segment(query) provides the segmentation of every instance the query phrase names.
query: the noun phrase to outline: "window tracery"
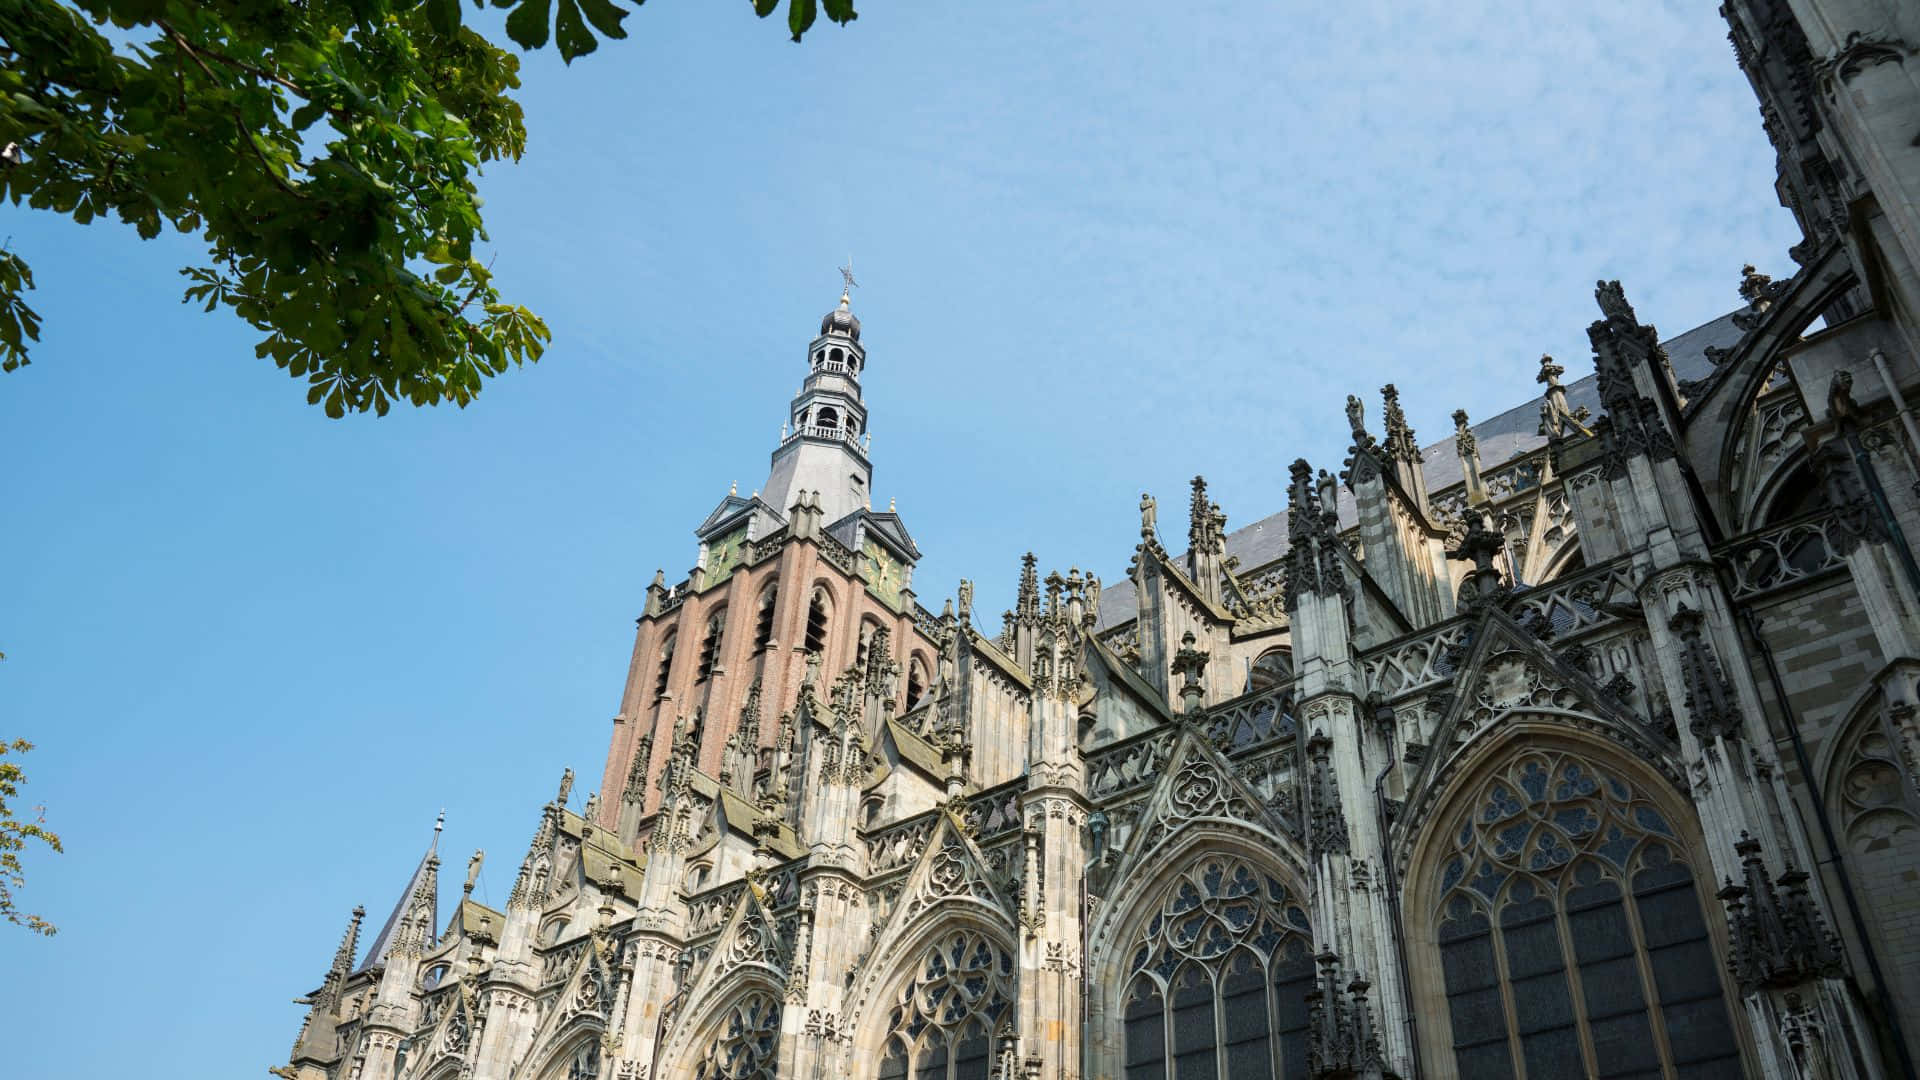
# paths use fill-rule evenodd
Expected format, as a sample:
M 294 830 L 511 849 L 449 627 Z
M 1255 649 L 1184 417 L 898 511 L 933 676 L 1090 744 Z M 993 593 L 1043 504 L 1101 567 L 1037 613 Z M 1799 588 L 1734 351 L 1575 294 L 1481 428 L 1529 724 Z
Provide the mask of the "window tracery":
M 1574 753 L 1522 752 L 1486 782 L 1451 824 L 1450 852 L 1438 865 L 1438 901 L 1432 913 L 1456 1061 L 1463 1077 L 1557 1076 L 1632 1077 L 1647 1076 L 1740 1077 L 1742 1068 L 1714 948 L 1688 853 L 1663 812 L 1640 791 Z
M 780 1002 L 767 993 L 756 991 L 729 1008 L 722 1028 L 694 1073 L 695 1080 L 774 1080 L 777 1074 L 778 1042 L 781 1008 Z
M 598 1080 L 601 1054 L 601 1041 L 596 1035 L 579 1041 L 570 1051 L 555 1062 L 546 1073 L 550 1080 Z
M 1277 879 L 1232 856 L 1211 854 L 1199 859 L 1167 888 L 1130 961 L 1124 1011 L 1126 1080 L 1188 1080 L 1219 1077 L 1294 1080 L 1308 1075 L 1308 994 L 1315 980 L 1309 924 L 1303 907 Z
M 1855 726 L 1842 750 L 1837 782 L 1833 786 L 1843 832 L 1851 847 L 1864 853 L 1886 847 L 1895 834 L 1920 826 L 1901 755 L 1889 733 L 1881 700 L 1876 697 L 1871 713 Z
M 1013 957 L 996 942 L 978 931 L 963 930 L 944 935 L 926 950 L 913 978 L 903 988 L 890 1017 L 890 1031 L 879 1073 L 880 1080 L 987 1080 L 993 1039 L 1011 1020 L 1015 997 Z

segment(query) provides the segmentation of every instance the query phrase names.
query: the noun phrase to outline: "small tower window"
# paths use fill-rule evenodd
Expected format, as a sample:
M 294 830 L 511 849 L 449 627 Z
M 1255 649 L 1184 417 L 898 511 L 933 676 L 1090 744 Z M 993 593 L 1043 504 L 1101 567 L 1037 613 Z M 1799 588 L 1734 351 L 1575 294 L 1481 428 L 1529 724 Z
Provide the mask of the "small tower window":
M 756 652 L 766 649 L 772 642 L 777 604 L 778 589 L 777 583 L 768 586 L 762 593 L 756 622 L 754 646 Z
M 718 650 L 724 634 L 726 614 L 724 608 L 711 615 L 707 623 L 706 634 L 702 644 L 698 672 L 698 680 L 704 680 L 710 677 L 715 669 Z
M 817 426 L 824 429 L 834 429 L 838 427 L 839 419 L 837 411 L 830 407 L 822 407 L 818 412 Z
M 660 650 L 656 682 L 654 692 L 656 698 L 664 696 L 667 692 L 677 634 L 670 633 L 666 638 Z
M 841 348 L 836 347 L 831 350 L 830 357 L 832 363 L 836 365 L 844 365 L 845 355 Z
M 809 605 L 804 643 L 804 647 L 807 652 L 824 653 L 828 628 L 828 602 L 824 590 L 816 590 Z

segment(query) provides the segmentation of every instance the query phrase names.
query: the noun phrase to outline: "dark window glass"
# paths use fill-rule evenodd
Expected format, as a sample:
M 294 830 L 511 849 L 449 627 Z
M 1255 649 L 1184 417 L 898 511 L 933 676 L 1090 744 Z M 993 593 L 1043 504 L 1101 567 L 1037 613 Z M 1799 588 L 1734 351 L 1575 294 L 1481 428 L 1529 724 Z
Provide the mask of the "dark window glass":
M 1125 1063 L 1127 1080 L 1166 1080 L 1165 1010 L 1163 1000 L 1157 987 L 1146 974 L 1136 975 L 1125 1009 Z
M 1601 871 L 1593 863 L 1584 863 L 1573 872 L 1577 885 L 1568 892 L 1567 919 L 1601 1078 L 1629 1078 L 1660 1074 L 1657 1051 L 1648 1022 L 1632 935 L 1617 882 L 1601 877 Z
M 961 1039 L 955 1047 L 953 1076 L 955 1080 L 988 1080 L 989 1074 L 990 1042 L 986 1028 L 976 1019 L 968 1025 Z
M 941 1033 L 937 1029 L 915 1059 L 914 1080 L 950 1080 L 949 1069 L 949 1049 Z
M 669 635 L 661 648 L 655 688 L 655 694 L 656 698 L 667 694 L 672 661 L 677 635 Z
M 1739 1075 L 1738 1051 L 1718 976 L 1719 966 L 1714 955 L 1691 873 L 1685 865 L 1666 859 L 1663 848 L 1648 852 L 1647 867 L 1634 877 L 1634 890 L 1652 969 L 1655 988 L 1676 1066 L 1699 1066 L 1694 1075 Z
M 772 641 L 777 603 L 777 587 L 769 587 L 762 595 L 756 623 L 754 646 L 756 650 L 765 649 Z
M 706 635 L 702 644 L 698 668 L 698 679 L 704 680 L 710 677 L 716 664 L 718 650 L 724 634 L 726 612 L 722 611 L 710 617 L 707 624 Z
M 1310 1014 L 1307 996 L 1314 986 L 1315 967 L 1310 950 L 1303 939 L 1296 936 L 1288 939 L 1272 959 L 1272 981 L 1276 1022 L 1275 1035 L 1279 1042 L 1282 1080 L 1303 1080 L 1308 1075 L 1309 1061 L 1308 1029 Z
M 1438 933 L 1444 979 L 1456 1055 L 1463 1076 L 1494 1078 L 1513 1076 L 1504 1009 L 1488 919 L 1463 898 L 1456 897 Z
M 1177 973 L 1171 989 L 1172 1019 L 1172 1045 L 1176 1080 L 1215 1080 L 1217 1075 L 1215 1014 L 1215 1000 L 1212 981 L 1207 970 L 1196 964 L 1188 964 Z
M 1580 1052 L 1554 907 L 1547 897 L 1536 895 L 1533 884 L 1523 879 L 1516 883 L 1502 914 L 1502 934 L 1524 1062 L 1529 1076 L 1576 1076 L 1585 1073 L 1585 1063 Z
M 810 602 L 805 634 L 804 649 L 808 652 L 819 653 L 824 651 L 827 629 L 827 614 L 824 596 L 816 595 Z
M 1225 1075 L 1236 1080 L 1268 1080 L 1272 1074 L 1272 1055 L 1269 1045 L 1270 1015 L 1265 966 L 1253 953 L 1243 948 L 1235 951 L 1228 959 L 1221 982 L 1222 1022 L 1224 1029 Z

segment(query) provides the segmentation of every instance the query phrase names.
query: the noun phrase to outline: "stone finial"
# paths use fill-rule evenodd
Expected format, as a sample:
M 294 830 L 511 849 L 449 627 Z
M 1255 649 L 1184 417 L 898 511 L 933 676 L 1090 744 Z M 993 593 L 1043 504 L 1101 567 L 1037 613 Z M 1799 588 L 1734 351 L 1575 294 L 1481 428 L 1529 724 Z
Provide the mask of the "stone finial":
M 1455 425 L 1455 438 L 1457 451 L 1462 458 L 1477 454 L 1477 440 L 1470 427 L 1468 413 L 1463 409 L 1455 409 L 1451 415 Z
M 1407 420 L 1400 404 L 1398 391 L 1394 384 L 1389 383 L 1382 387 L 1383 405 L 1383 423 L 1385 427 L 1384 447 L 1389 457 L 1395 460 L 1414 463 L 1423 462 L 1414 432 Z
M 1211 655 L 1196 648 L 1197 639 L 1190 629 L 1183 634 L 1180 648 L 1173 657 L 1170 673 L 1183 679 L 1180 689 L 1183 714 L 1194 715 L 1201 711 L 1205 690 L 1201 681 Z
M 1743 862 L 1743 884 L 1736 885 L 1729 877 L 1717 895 L 1727 907 L 1731 941 L 1729 968 L 1747 993 L 1760 988 L 1785 988 L 1844 973 L 1843 955 L 1838 937 L 1827 930 L 1825 919 L 1808 887 L 1809 875 L 1788 865 L 1783 873 L 1769 882 L 1759 842 L 1744 831 L 1734 849 Z
M 1478 609 L 1505 597 L 1507 593 L 1507 582 L 1493 564 L 1495 556 L 1505 551 L 1505 536 L 1488 526 L 1486 512 L 1477 508 L 1470 508 L 1466 514 L 1467 529 L 1455 550 L 1447 552 L 1447 558 L 1472 561 L 1475 567 L 1467 573 L 1460 585 L 1459 599 L 1462 604 Z
M 1036 556 L 1030 551 L 1023 556 L 1016 607 L 1016 619 L 1030 624 L 1038 620 L 1040 609 L 1040 598 Z
M 1702 743 L 1711 743 L 1714 739 L 1739 740 L 1743 733 L 1744 718 L 1733 689 L 1704 634 L 1704 619 L 1701 613 L 1681 603 L 1668 620 L 1668 625 L 1678 639 L 1684 693 L 1683 702 L 1689 716 L 1689 728 Z

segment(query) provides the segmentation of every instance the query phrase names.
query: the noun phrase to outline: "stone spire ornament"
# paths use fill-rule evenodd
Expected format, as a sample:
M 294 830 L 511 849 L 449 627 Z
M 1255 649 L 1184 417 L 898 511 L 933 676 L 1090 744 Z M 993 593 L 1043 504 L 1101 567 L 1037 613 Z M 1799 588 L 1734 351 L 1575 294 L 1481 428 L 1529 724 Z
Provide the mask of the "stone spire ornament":
M 1382 387 L 1383 405 L 1383 421 L 1386 433 L 1383 445 L 1389 458 L 1410 463 L 1418 463 L 1423 461 L 1413 430 L 1407 421 L 1401 406 L 1397 389 L 1394 384 L 1389 383 Z
M 1477 439 L 1470 427 L 1468 415 L 1464 409 L 1457 409 L 1451 414 L 1455 425 L 1455 446 L 1462 468 L 1467 501 L 1471 505 L 1483 504 L 1489 501 L 1477 448 Z

